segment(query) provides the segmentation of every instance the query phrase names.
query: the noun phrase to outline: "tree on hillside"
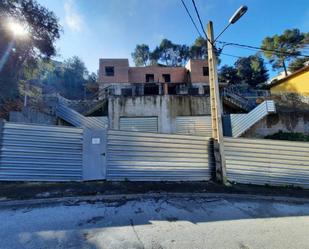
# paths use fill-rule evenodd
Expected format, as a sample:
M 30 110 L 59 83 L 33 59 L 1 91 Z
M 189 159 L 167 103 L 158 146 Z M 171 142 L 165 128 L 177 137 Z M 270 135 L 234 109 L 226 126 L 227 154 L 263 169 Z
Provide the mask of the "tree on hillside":
M 150 64 L 154 65 L 159 63 L 159 62 L 166 65 L 167 66 L 181 66 L 185 65 L 185 64 L 189 58 L 189 48 L 187 45 L 175 44 L 171 41 L 167 39 L 163 39 L 159 45 L 152 52 L 151 51 L 149 56 L 150 60 Z
M 242 83 L 246 83 L 254 87 L 259 84 L 262 83 L 266 82 L 268 78 L 267 70 L 263 59 L 262 59 L 258 54 L 247 57 L 243 57 L 238 59 L 235 63 L 235 67 L 237 71 L 237 74 L 240 79 Z
M 136 66 L 147 66 L 149 61 L 150 53 L 149 46 L 145 44 L 139 44 L 141 45 L 136 45 L 136 47 L 134 51 L 131 55 L 133 59 Z
M 167 39 L 163 39 L 160 44 L 159 46 L 160 56 L 160 60 L 164 62 L 167 66 L 172 66 L 173 64 L 173 59 L 175 62 L 174 56 L 175 58 L 175 54 L 174 52 L 175 46 L 171 41 Z
M 131 54 L 136 66 L 148 65 L 164 64 L 167 66 L 184 66 L 189 59 L 207 59 L 207 43 L 205 39 L 199 36 L 195 41 L 193 45 L 189 46 L 185 44 L 177 44 L 167 39 L 163 39 L 158 46 L 156 46 L 154 50 L 150 51 L 149 46 L 145 44 L 137 45 L 133 53 Z M 219 54 L 217 54 L 218 60 L 219 63 Z
M 0 90 L 1 94 L 0 98 L 3 100 L 7 98 L 14 98 L 18 96 L 18 84 L 21 78 L 23 77 L 24 69 L 32 70 L 36 65 L 39 58 L 49 58 L 54 55 L 55 55 L 56 51 L 54 44 L 56 40 L 60 37 L 60 26 L 54 13 L 43 7 L 34 0 L 2 0 L 0 3 L 0 54 L 3 55 L 0 67 Z M 20 24 L 22 28 L 28 32 L 26 36 L 20 39 L 9 29 L 10 25 L 14 27 Z M 25 64 L 28 66 L 24 68 Z
M 202 37 L 198 37 L 195 41 L 193 45 L 191 46 L 190 47 L 190 58 L 193 59 L 206 59 L 207 57 L 207 40 Z
M 219 71 L 219 81 L 222 82 L 226 82 L 230 84 L 236 84 L 240 82 L 240 78 L 237 73 L 237 69 L 236 68 L 232 66 L 225 65 L 221 67 Z
M 151 63 L 149 64 L 154 65 L 158 64 L 158 62 L 160 58 L 160 51 L 159 47 L 156 47 L 152 52 L 151 51 L 149 56 L 150 62 Z
M 98 75 L 94 73 L 90 73 L 86 82 L 86 89 L 87 93 L 90 93 L 91 97 L 98 93 L 99 89 L 98 79 Z M 88 94 L 86 94 L 88 95 L 90 95 Z
M 63 70 L 63 74 L 62 78 L 63 82 L 63 87 L 64 91 L 63 93 L 64 97 L 71 99 L 79 99 L 83 98 L 84 90 L 85 85 L 87 81 L 89 73 L 86 68 L 84 63 L 81 59 L 76 56 L 73 57 L 68 59 L 64 61 Z
M 298 29 L 289 29 L 284 31 L 282 35 L 275 35 L 271 37 L 266 37 L 262 42 L 261 48 L 264 49 L 263 53 L 267 59 L 271 62 L 274 69 L 280 68 L 284 69 L 286 76 L 287 74 L 287 62 L 292 58 L 300 54 L 302 48 L 309 44 L 309 33 L 303 33 Z M 273 52 L 274 50 L 279 52 Z
M 289 71 L 294 72 L 304 67 L 305 66 L 305 62 L 308 62 L 309 60 L 308 58 L 298 58 L 294 59 L 294 60 L 290 62 L 288 67 Z
M 46 60 L 40 59 L 37 63 L 37 65 L 30 75 L 26 77 L 32 80 L 30 80 L 32 84 L 37 84 L 41 86 L 49 92 L 56 92 L 69 99 L 81 99 L 85 96 L 87 91 L 93 93 L 98 89 L 97 82 L 97 75 L 94 73 L 89 74 L 89 73 L 83 61 L 75 56 L 62 62 L 51 60 Z M 29 73 L 30 71 L 26 72 Z
M 175 55 L 176 53 L 175 59 L 173 65 L 176 66 L 184 66 L 187 62 L 189 58 L 190 54 L 189 53 L 189 46 L 182 44 L 184 45 L 179 44 L 175 44 Z

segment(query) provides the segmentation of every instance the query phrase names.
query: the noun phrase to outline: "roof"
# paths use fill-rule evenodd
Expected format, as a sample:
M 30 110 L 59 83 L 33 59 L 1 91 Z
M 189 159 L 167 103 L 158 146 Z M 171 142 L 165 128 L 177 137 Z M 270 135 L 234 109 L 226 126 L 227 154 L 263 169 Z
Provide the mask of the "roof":
M 296 76 L 307 71 L 309 71 L 309 65 L 307 66 L 306 66 L 302 68 L 287 76 L 279 80 L 274 81 L 274 82 L 269 84 L 268 87 L 270 87 L 270 88 L 274 86 L 278 85 L 286 81 L 287 80 Z

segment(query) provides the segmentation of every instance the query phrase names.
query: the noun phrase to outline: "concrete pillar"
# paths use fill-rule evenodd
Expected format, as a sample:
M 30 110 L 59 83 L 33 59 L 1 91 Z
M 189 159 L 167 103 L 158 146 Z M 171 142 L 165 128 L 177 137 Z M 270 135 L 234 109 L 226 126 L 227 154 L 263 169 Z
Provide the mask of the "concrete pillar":
M 168 87 L 167 83 L 164 83 L 163 85 L 163 89 L 164 95 L 168 95 Z
M 119 98 L 115 98 L 113 97 L 108 99 L 108 116 L 109 128 L 112 129 L 119 130 L 119 115 L 120 111 Z
M 160 105 L 160 112 L 158 113 L 159 123 L 159 133 L 171 133 L 172 131 L 172 126 L 171 128 L 172 120 L 172 111 L 173 107 L 170 105 L 172 104 L 171 100 L 171 96 L 165 95 L 166 96 L 161 96 L 161 101 L 159 101 Z

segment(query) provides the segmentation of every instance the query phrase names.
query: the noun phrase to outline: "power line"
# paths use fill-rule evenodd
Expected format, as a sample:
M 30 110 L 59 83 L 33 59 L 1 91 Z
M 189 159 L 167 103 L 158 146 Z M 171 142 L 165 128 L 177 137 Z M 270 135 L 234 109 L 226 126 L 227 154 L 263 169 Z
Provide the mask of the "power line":
M 212 44 L 209 39 L 206 33 L 201 20 L 197 7 L 195 3 L 195 0 L 192 0 L 193 5 L 199 21 L 201 28 L 207 40 L 210 44 Z
M 236 58 L 241 59 L 241 58 L 245 58 L 248 56 L 239 56 L 225 53 L 221 53 L 218 55 L 222 55 Z M 264 60 L 263 61 L 264 64 L 272 65 L 273 64 Z
M 278 54 L 288 55 L 293 56 L 299 56 L 308 57 L 309 59 L 309 55 L 298 53 L 293 53 L 281 51 L 269 49 L 262 48 L 249 45 L 235 43 L 220 41 L 216 41 L 219 43 L 224 44 L 224 46 L 230 45 L 244 48 L 248 49 L 261 51 L 272 52 Z
M 200 37 L 202 37 L 202 35 L 199 30 L 190 13 L 186 5 L 183 0 L 181 0 L 182 3 L 185 9 L 191 20 L 191 21 L 193 24 Z
M 219 55 L 223 55 L 232 57 L 237 58 L 241 58 L 243 57 L 235 55 L 224 53 L 221 52 Z
M 241 48 L 253 51 L 265 51 L 272 52 L 278 54 L 283 54 L 293 56 L 299 56 L 308 57 L 309 59 L 309 55 L 298 53 L 293 53 L 275 50 L 270 49 L 266 49 L 254 46 L 236 43 L 221 41 L 215 41 L 222 44 L 224 46 L 220 49 L 222 50 L 225 46 L 229 45 L 234 46 L 241 47 Z M 201 20 L 195 1 L 196 0 L 192 0 L 193 5 L 201 27 L 204 34 L 207 40 L 211 43 L 206 33 Z M 198 28 L 189 11 L 184 1 L 182 0 L 181 1 L 191 21 L 199 35 L 200 36 L 202 37 L 202 35 Z M 241 56 L 233 55 L 225 53 L 220 53 L 220 54 L 232 57 L 238 58 L 242 58 Z

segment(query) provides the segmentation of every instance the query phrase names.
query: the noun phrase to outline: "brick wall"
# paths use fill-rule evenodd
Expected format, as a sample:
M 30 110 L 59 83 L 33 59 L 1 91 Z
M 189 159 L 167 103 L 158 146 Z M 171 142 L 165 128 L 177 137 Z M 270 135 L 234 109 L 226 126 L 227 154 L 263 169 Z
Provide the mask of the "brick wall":
M 99 83 L 128 83 L 129 81 L 128 72 L 129 68 L 129 64 L 128 59 L 100 59 L 99 66 Z M 113 66 L 114 68 L 114 76 L 106 76 L 105 73 L 105 67 L 110 67 L 108 66 Z
M 183 83 L 187 82 L 187 72 L 186 68 L 182 67 L 165 67 L 155 66 L 152 66 L 148 67 L 130 67 L 129 70 L 129 82 L 134 83 L 145 83 L 146 81 L 146 74 L 153 74 L 154 76 L 154 82 L 165 82 L 162 75 L 165 74 L 170 74 L 171 82 L 174 83 Z
M 208 67 L 208 64 L 206 60 L 189 60 L 186 66 L 186 67 L 190 72 L 191 83 L 208 83 L 209 81 L 209 77 L 207 76 L 203 76 L 203 67 Z
M 186 67 L 165 67 L 159 66 L 137 67 L 129 67 L 128 59 L 100 59 L 99 70 L 99 83 L 105 84 L 110 83 L 146 83 L 146 74 L 154 74 L 154 82 L 165 82 L 162 74 L 170 74 L 170 81 L 173 83 L 184 83 L 188 82 L 188 73 L 190 74 L 190 78 L 192 83 L 209 83 L 209 76 L 203 76 L 203 67 L 207 67 L 208 65 L 207 61 L 203 60 L 191 60 L 187 63 Z M 105 72 L 105 67 L 114 67 L 114 76 L 107 76 Z

